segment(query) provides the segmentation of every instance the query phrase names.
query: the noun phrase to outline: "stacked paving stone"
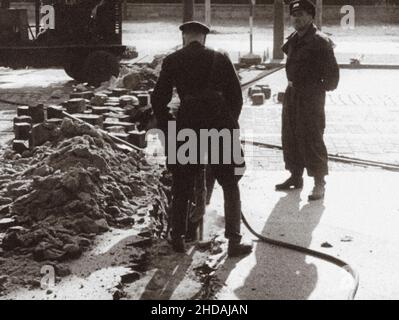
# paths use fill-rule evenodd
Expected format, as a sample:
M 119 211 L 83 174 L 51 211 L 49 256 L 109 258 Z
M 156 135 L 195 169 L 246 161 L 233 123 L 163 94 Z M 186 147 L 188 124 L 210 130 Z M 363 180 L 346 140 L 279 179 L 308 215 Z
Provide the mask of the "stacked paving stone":
M 23 153 L 25 151 L 30 147 L 31 143 L 31 133 L 33 126 L 43 122 L 44 120 L 44 106 L 41 104 L 34 106 L 19 106 L 17 109 L 17 117 L 14 118 L 14 125 L 15 138 L 13 144 L 13 149 L 19 153 Z
M 96 93 L 89 91 L 83 91 L 71 93 L 69 100 L 58 106 L 49 106 L 46 111 L 42 104 L 34 106 L 20 106 L 17 110 L 17 117 L 14 118 L 14 125 L 15 139 L 13 143 L 13 149 L 20 154 L 37 146 L 41 145 L 50 139 L 49 135 L 53 130 L 54 126 L 60 126 L 64 117 L 63 111 L 71 115 L 92 125 L 107 131 L 112 135 L 128 142 L 140 148 L 146 148 L 145 136 L 146 132 L 144 129 L 152 117 L 152 109 L 150 103 L 150 91 L 132 91 L 122 88 L 117 88 Z
M 253 87 L 249 88 L 248 93 L 249 96 L 252 100 L 252 104 L 256 106 L 262 105 L 266 102 L 264 101 L 271 98 L 271 90 L 269 86 L 270 85 L 256 85 Z
M 248 95 L 251 99 L 252 101 L 252 105 L 257 106 L 264 105 L 265 101 L 271 98 L 271 90 L 270 86 L 266 84 L 262 85 L 263 84 L 258 84 L 248 89 Z M 276 96 L 276 98 L 279 103 L 283 103 L 284 99 L 284 92 L 278 92 Z

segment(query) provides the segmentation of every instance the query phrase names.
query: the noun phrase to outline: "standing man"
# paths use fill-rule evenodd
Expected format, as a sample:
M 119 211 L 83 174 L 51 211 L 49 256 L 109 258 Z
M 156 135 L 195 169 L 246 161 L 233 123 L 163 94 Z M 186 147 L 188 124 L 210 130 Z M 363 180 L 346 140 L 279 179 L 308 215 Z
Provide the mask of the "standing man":
M 286 169 L 290 171 L 291 175 L 284 183 L 276 185 L 276 190 L 287 190 L 291 188 L 303 188 L 303 174 L 305 167 L 308 175 L 314 178 L 314 187 L 312 192 L 309 196 L 309 200 L 316 200 L 324 198 L 325 188 L 325 177 L 328 173 L 328 154 L 323 138 L 325 126 L 325 92 L 336 89 L 339 79 L 339 69 L 334 54 L 332 41 L 324 34 L 317 29 L 313 22 L 315 15 L 315 7 L 310 0 L 294 0 L 289 5 L 291 20 L 296 31 L 288 37 L 287 41 L 282 48 L 283 52 L 287 55 L 286 70 L 288 85 L 284 99 L 282 117 L 282 142 L 285 165 Z
M 170 117 L 167 105 L 171 100 L 174 87 L 180 97 L 181 105 L 177 113 L 176 128 L 192 128 L 187 123 L 196 122 L 198 116 L 204 116 L 214 124 L 213 128 L 233 130 L 238 129 L 238 120 L 243 104 L 241 87 L 233 65 L 227 55 L 205 47 L 206 36 L 210 30 L 206 25 L 195 21 L 189 21 L 180 26 L 183 40 L 183 48 L 166 57 L 163 62 L 161 73 L 151 98 L 153 109 L 160 129 L 166 132 Z M 219 163 L 210 165 L 213 174 L 223 189 L 224 196 L 225 228 L 225 235 L 228 240 L 228 256 L 241 256 L 251 252 L 253 246 L 241 243 L 240 225 L 241 221 L 241 210 L 240 193 L 238 183 L 242 175 L 235 175 L 236 164 L 223 164 L 219 157 Z M 185 252 L 185 243 L 184 239 L 187 229 L 188 203 L 193 190 L 194 178 L 201 167 L 197 164 L 180 164 L 177 158 L 177 164 L 170 167 L 173 175 L 171 220 L 172 228 L 172 246 L 176 252 Z M 204 111 L 194 116 L 189 107 L 192 97 L 205 95 L 208 89 L 216 91 L 221 94 L 223 101 L 222 116 L 216 117 L 216 109 L 210 109 L 205 105 L 200 104 L 200 109 Z M 223 140 L 216 152 L 221 153 L 231 147 Z M 174 138 L 168 136 L 168 140 Z M 171 155 L 167 155 L 169 160 Z

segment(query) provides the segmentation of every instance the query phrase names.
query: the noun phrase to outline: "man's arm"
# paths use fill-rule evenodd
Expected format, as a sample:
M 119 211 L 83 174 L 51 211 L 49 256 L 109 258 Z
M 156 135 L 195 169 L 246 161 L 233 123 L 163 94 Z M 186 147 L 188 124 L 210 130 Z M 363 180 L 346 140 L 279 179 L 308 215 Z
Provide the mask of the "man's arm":
M 152 94 L 151 101 L 153 110 L 158 123 L 158 128 L 166 131 L 167 123 L 170 118 L 169 109 L 167 106 L 171 100 L 173 92 L 173 87 L 174 85 L 173 80 L 173 76 L 170 61 L 167 56 L 163 62 L 161 71 L 156 85 Z
M 321 60 L 322 65 L 321 67 L 323 84 L 326 91 L 331 91 L 336 89 L 338 85 L 339 79 L 339 67 L 336 60 L 333 49 L 333 44 L 331 40 L 327 41 L 329 42 L 325 42 L 321 49 Z
M 238 121 L 242 108 L 243 104 L 243 100 L 241 86 L 240 82 L 233 64 L 232 63 L 227 54 L 224 54 L 223 65 L 222 69 L 223 71 L 223 77 L 222 81 L 224 82 L 224 96 L 226 100 L 228 107 L 234 120 Z

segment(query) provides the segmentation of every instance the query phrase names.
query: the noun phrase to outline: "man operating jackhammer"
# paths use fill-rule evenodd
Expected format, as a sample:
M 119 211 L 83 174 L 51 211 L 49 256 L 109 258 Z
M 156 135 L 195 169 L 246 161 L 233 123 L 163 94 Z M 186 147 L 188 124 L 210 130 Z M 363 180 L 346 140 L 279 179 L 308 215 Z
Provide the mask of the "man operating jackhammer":
M 234 129 L 238 129 L 238 120 L 242 107 L 242 93 L 239 81 L 233 65 L 227 55 L 205 47 L 206 36 L 210 31 L 207 26 L 199 22 L 191 21 L 180 26 L 183 39 L 183 48 L 165 58 L 160 75 L 151 99 L 154 112 L 158 122 L 158 127 L 166 133 L 168 144 L 173 137 L 167 133 L 169 116 L 168 104 L 171 100 L 174 86 L 176 88 L 181 102 L 176 119 L 177 132 L 184 129 L 192 129 L 198 135 L 199 129 L 207 129 L 228 130 L 232 138 Z M 220 161 L 223 157 L 219 157 L 219 162 L 210 164 L 213 174 L 223 189 L 224 196 L 225 230 L 225 235 L 228 240 L 228 256 L 243 256 L 251 252 L 252 245 L 241 243 L 240 225 L 241 221 L 241 208 L 240 193 L 238 183 L 242 175 L 237 173 L 237 168 L 244 163 L 233 162 L 226 164 Z M 203 168 L 198 158 L 196 163 L 181 164 L 176 156 L 177 164 L 170 164 L 171 154 L 167 154 L 169 167 L 173 177 L 171 219 L 172 233 L 172 246 L 176 252 L 185 252 L 185 237 L 187 230 L 187 218 L 189 202 L 194 185 L 194 179 Z M 213 153 L 223 154 L 223 150 L 232 150 L 233 138 L 227 144 L 224 139 L 217 150 L 210 150 L 208 155 L 211 159 Z

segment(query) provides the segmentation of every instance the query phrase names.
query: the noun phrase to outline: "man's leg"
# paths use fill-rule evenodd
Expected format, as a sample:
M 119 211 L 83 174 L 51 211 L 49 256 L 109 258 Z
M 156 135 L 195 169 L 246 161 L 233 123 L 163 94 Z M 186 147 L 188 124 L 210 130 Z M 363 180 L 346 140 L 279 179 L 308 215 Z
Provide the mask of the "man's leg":
M 303 162 L 309 176 L 314 177 L 315 181 L 313 192 L 309 197 L 309 200 L 316 200 L 324 197 L 325 182 L 324 178 L 328 173 L 328 155 L 326 146 L 324 141 L 325 119 L 324 104 L 325 106 L 325 93 L 321 91 L 319 92 L 313 92 L 306 98 L 303 96 L 298 102 L 299 109 L 301 112 L 297 118 L 297 127 L 296 131 L 297 143 Z
M 309 131 L 308 133 L 301 142 L 301 150 L 304 156 L 305 162 L 305 166 L 307 170 L 308 175 L 314 178 L 314 187 L 312 192 L 307 199 L 312 200 L 318 200 L 323 198 L 325 193 L 325 176 L 328 175 L 328 156 L 327 149 L 324 142 L 324 128 L 316 124 L 312 126 L 314 129 Z M 311 128 L 311 126 L 307 126 Z
M 240 193 L 238 183 L 222 184 L 224 199 L 225 227 L 225 237 L 231 241 L 239 243 L 241 240 L 240 228 L 241 222 L 241 206 Z
M 234 168 L 228 168 L 222 165 L 213 167 L 213 171 L 218 183 L 222 186 L 224 197 L 225 230 L 225 237 L 229 240 L 228 251 L 228 255 L 234 257 L 249 254 L 252 250 L 252 245 L 240 243 L 242 237 L 240 232 L 241 220 L 241 207 L 240 192 L 238 184 L 240 177 L 234 175 Z
M 326 181 L 325 183 L 324 175 L 316 175 L 314 178 L 314 187 L 311 194 L 308 196 L 308 200 L 312 201 L 317 200 L 323 199 L 324 197 L 325 191 L 325 187 Z
M 290 190 L 291 188 L 295 189 L 299 189 L 303 187 L 303 176 L 304 168 L 297 168 L 295 169 L 291 169 L 290 172 L 290 176 L 287 180 L 282 183 L 275 186 L 275 189 L 279 191 L 284 190 Z
M 297 108 L 295 100 L 295 92 L 292 88 L 288 88 L 285 95 L 283 107 L 282 120 L 282 139 L 283 155 L 286 169 L 291 173 L 290 177 L 285 181 L 275 186 L 276 190 L 288 190 L 292 188 L 303 188 L 303 179 L 304 165 L 301 153 L 298 147 L 297 128 Z

